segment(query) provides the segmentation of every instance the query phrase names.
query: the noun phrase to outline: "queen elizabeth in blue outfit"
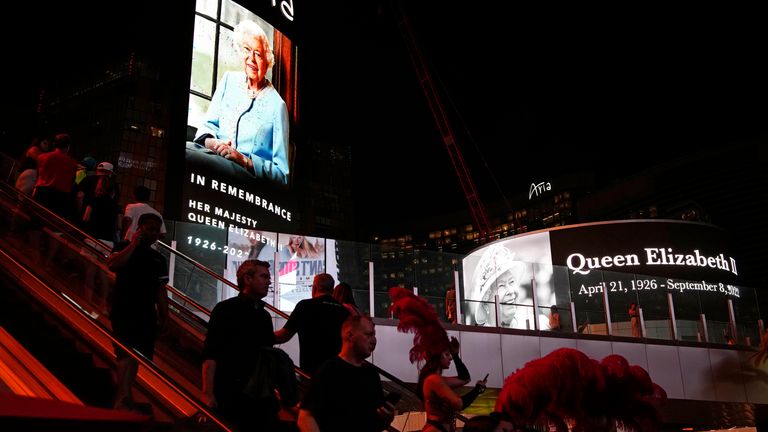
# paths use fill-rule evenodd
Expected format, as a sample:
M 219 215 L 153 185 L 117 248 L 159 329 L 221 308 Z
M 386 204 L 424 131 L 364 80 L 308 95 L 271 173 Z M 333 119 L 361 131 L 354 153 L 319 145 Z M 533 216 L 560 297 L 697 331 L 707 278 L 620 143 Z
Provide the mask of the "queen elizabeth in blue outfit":
M 266 72 L 274 63 L 273 55 L 266 35 L 258 25 L 251 21 L 242 21 L 235 29 L 234 39 L 242 54 L 245 72 L 226 72 L 217 87 L 208 110 L 194 140 L 212 158 L 211 163 L 216 165 L 221 171 L 240 176 L 246 173 L 254 177 L 268 179 L 279 184 L 288 185 L 288 150 L 289 121 L 286 104 L 279 94 L 266 77 Z

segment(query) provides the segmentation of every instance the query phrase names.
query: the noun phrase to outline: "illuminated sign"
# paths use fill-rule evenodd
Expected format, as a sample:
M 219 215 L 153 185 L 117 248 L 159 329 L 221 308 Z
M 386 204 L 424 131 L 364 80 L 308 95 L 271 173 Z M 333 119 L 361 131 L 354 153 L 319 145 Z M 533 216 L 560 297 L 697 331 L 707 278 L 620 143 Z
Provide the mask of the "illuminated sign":
M 279 7 L 284 17 L 290 21 L 294 21 L 294 4 L 293 0 L 283 0 L 278 4 L 277 0 L 272 0 L 272 7 Z
M 538 197 L 546 191 L 551 191 L 551 183 L 547 182 L 541 182 L 537 184 L 532 183 L 529 190 L 529 199 L 531 199 L 534 194 Z
M 741 296 L 736 259 L 731 256 L 725 233 L 717 227 L 699 223 L 657 220 L 631 220 L 586 224 L 534 232 L 499 240 L 475 250 L 463 259 L 464 297 L 467 302 L 466 324 L 483 325 L 497 325 L 491 321 L 498 317 L 500 326 L 521 329 L 533 328 L 532 322 L 547 322 L 541 308 L 575 302 L 577 309 L 598 309 L 605 292 L 613 301 L 651 304 L 659 298 L 666 299 L 666 293 L 689 296 L 726 296 L 737 299 Z M 501 305 L 499 311 L 493 310 L 496 297 Z
M 241 229 L 291 232 L 297 230 L 296 218 L 298 200 L 292 185 L 295 176 L 293 155 L 296 146 L 292 132 L 295 128 L 297 91 L 297 52 L 292 41 L 277 26 L 289 27 L 295 16 L 294 2 L 271 0 L 260 7 L 261 16 L 230 0 L 208 4 L 198 3 L 192 46 L 192 61 L 184 170 L 181 200 L 183 220 L 224 229 Z M 222 8 L 217 13 L 211 8 Z
M 668 265 L 706 267 L 728 271 L 738 276 L 735 259 L 731 257 L 726 258 L 722 253 L 714 257 L 702 255 L 698 249 L 694 250 L 692 254 L 684 254 L 674 253 L 672 248 L 645 248 L 645 265 Z M 567 267 L 572 270 L 574 274 L 589 274 L 592 269 L 609 269 L 613 267 L 640 266 L 640 261 L 637 254 L 632 254 L 596 257 L 586 257 L 578 252 L 567 256 Z
M 632 292 L 663 290 L 676 291 L 681 293 L 694 291 L 708 293 L 718 293 L 732 296 L 737 298 L 740 297 L 739 287 L 730 284 L 718 283 L 712 283 L 705 281 L 678 281 L 674 279 L 668 279 L 660 280 L 653 278 L 649 279 L 640 277 L 631 280 L 627 283 L 621 280 L 613 281 L 604 281 L 594 285 L 589 285 L 581 284 L 578 289 L 577 295 L 590 297 L 595 296 L 602 296 L 604 290 L 610 293 L 624 294 Z

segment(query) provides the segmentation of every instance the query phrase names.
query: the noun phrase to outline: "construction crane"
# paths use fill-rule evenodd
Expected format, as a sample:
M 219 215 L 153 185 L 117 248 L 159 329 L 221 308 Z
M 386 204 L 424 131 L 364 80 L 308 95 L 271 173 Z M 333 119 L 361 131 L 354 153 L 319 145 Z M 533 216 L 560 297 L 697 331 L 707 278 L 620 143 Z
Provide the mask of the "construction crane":
M 404 40 L 412 63 L 415 69 L 418 79 L 447 150 L 470 208 L 474 223 L 478 229 L 481 242 L 485 241 L 492 232 L 484 206 L 479 197 L 473 180 L 458 146 L 453 132 L 447 118 L 439 93 L 435 87 L 428 67 L 420 49 L 417 44 L 409 21 L 405 15 L 397 6 L 393 6 L 400 32 Z

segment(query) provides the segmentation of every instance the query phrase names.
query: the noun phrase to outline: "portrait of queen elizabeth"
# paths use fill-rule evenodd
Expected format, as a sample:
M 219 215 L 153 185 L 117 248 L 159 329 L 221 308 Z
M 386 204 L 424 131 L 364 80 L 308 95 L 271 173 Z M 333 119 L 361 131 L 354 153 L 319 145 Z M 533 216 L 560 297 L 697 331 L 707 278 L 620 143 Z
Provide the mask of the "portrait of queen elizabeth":
M 468 319 L 472 325 L 495 326 L 497 322 L 495 307 L 495 296 L 498 296 L 500 306 L 499 317 L 499 326 L 511 328 L 526 328 L 525 321 L 527 306 L 533 304 L 530 293 L 530 285 L 526 263 L 515 260 L 515 254 L 505 247 L 500 245 L 496 245 L 488 248 L 483 254 L 478 262 L 467 297 L 470 301 Z

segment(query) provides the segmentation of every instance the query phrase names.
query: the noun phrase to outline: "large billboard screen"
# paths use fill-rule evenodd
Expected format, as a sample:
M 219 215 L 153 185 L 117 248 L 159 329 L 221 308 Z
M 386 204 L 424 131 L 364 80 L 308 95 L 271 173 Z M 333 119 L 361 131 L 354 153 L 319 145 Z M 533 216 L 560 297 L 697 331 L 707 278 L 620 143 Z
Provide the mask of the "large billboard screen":
M 197 2 L 192 51 L 184 177 L 182 191 L 182 220 L 227 229 L 231 227 L 250 230 L 296 231 L 297 206 L 292 187 L 294 175 L 295 136 L 297 113 L 297 49 L 293 41 L 267 20 L 234 2 L 225 0 L 221 2 Z
M 495 316 L 500 317 L 500 327 L 534 329 L 534 321 L 546 329 L 546 309 L 553 305 L 567 308 L 571 301 L 581 310 L 599 309 L 606 292 L 609 299 L 623 305 L 665 299 L 668 292 L 685 296 L 726 296 L 739 299 L 738 261 L 731 255 L 726 234 L 716 227 L 697 223 L 646 220 L 642 221 L 618 221 L 579 225 L 531 233 L 500 240 L 473 251 L 464 260 L 464 298 L 467 302 L 466 324 L 481 325 L 495 325 Z M 498 296 L 499 311 L 494 310 Z

